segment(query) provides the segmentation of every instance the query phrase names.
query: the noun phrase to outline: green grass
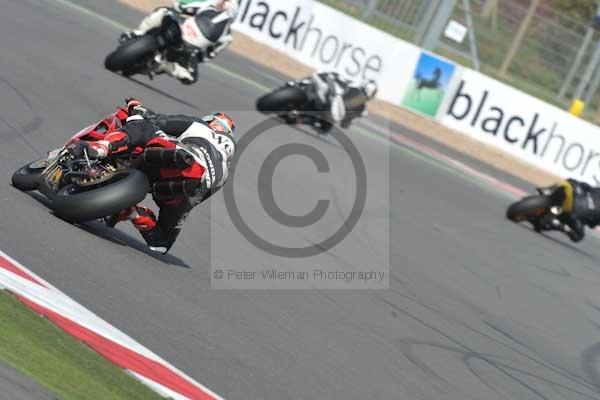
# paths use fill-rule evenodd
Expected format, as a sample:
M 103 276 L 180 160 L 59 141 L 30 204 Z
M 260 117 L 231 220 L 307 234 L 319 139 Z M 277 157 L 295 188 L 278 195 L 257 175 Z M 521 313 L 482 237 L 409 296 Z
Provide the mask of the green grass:
M 45 319 L 35 314 L 10 295 L 0 291 L 0 360 L 27 375 L 63 400 L 112 399 L 135 400 L 162 399 L 160 397 L 126 373 L 103 358 L 86 346 L 72 338 Z

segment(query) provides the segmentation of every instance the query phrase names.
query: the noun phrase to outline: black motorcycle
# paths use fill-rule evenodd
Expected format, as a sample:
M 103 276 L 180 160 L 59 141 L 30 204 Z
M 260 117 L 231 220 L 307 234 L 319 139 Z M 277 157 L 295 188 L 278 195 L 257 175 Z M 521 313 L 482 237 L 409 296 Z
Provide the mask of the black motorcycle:
M 509 206 L 506 212 L 506 217 L 513 222 L 530 222 L 536 231 L 540 232 L 550 225 L 552 221 L 558 218 L 562 213 L 562 205 L 565 199 L 565 193 L 563 188 L 558 185 L 553 185 L 548 187 L 536 189 L 539 194 L 527 196 Z
M 318 104 L 315 84 L 309 79 L 290 81 L 283 86 L 259 98 L 256 102 L 256 109 L 265 114 L 273 115 L 283 120 L 288 124 L 297 125 L 304 124 L 313 126 L 322 132 L 327 132 L 332 129 L 335 123 L 330 112 L 321 110 Z M 332 108 L 339 108 L 344 111 L 345 117 L 341 124 L 343 129 L 348 127 L 355 118 L 362 116 L 365 108 L 366 101 L 360 101 L 364 94 L 357 95 L 352 91 L 361 89 L 346 90 L 328 81 L 330 93 L 338 93 L 332 97 L 333 104 Z

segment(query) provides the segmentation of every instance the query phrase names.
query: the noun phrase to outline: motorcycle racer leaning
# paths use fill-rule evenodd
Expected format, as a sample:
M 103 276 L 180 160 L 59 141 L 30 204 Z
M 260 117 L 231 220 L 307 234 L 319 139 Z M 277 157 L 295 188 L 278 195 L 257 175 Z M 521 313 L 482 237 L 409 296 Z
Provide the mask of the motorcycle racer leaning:
M 578 242 L 584 239 L 585 233 L 585 226 L 593 228 L 600 224 L 600 188 L 593 187 L 589 184 L 572 179 L 567 179 L 559 184 L 551 196 L 557 196 L 559 202 L 562 202 L 562 213 L 558 216 L 542 220 L 535 226 L 536 230 L 556 230 L 566 233 L 573 242 Z
M 319 111 L 326 111 L 330 116 L 333 123 L 340 124 L 342 128 L 348 128 L 354 118 L 366 116 L 367 102 L 373 99 L 376 95 L 378 91 L 377 84 L 373 81 L 367 81 L 360 85 L 354 85 L 349 81 L 345 80 L 336 72 L 316 72 L 311 77 L 304 79 L 307 83 L 312 82 L 315 88 L 314 99 L 315 108 Z M 328 130 L 329 126 L 325 126 L 323 130 Z
M 170 115 L 158 114 L 144 107 L 139 100 L 129 99 L 127 105 L 129 115 L 121 131 L 110 134 L 102 140 L 89 142 L 79 141 L 72 145 L 71 151 L 76 155 L 83 155 L 85 150 L 88 157 L 95 159 L 105 158 L 110 154 L 120 154 L 140 147 L 147 150 L 142 155 L 147 156 L 153 139 L 160 138 L 168 139 L 172 148 L 188 156 L 193 156 L 191 169 L 199 172 L 200 179 L 182 179 L 180 171 L 172 171 L 161 169 L 161 159 L 138 157 L 138 168 L 147 174 L 151 185 L 153 197 L 160 209 L 158 220 L 150 208 L 136 206 L 107 218 L 106 222 L 109 227 L 114 227 L 118 222 L 130 220 L 141 234 L 151 250 L 165 255 L 174 243 L 190 211 L 221 188 L 228 178 L 230 163 L 235 153 L 235 142 L 233 136 L 235 125 L 232 119 L 220 112 L 199 118 L 182 115 Z M 186 189 L 174 190 L 177 185 Z
M 123 42 L 131 38 L 144 35 L 151 29 L 159 27 L 166 15 L 174 12 L 180 19 L 194 17 L 210 9 L 217 11 L 218 25 L 223 24 L 221 37 L 214 41 L 215 45 L 208 49 L 206 56 L 211 59 L 230 45 L 233 40 L 231 33 L 231 25 L 237 15 L 239 7 L 239 0 L 174 0 L 173 8 L 163 7 L 158 8 L 151 14 L 145 17 L 136 30 L 123 33 L 120 40 Z M 186 51 L 179 54 L 176 61 L 165 60 L 161 57 L 155 60 L 158 65 L 158 73 L 164 72 L 178 79 L 185 84 L 192 84 L 196 82 L 197 78 L 198 58 L 193 52 Z

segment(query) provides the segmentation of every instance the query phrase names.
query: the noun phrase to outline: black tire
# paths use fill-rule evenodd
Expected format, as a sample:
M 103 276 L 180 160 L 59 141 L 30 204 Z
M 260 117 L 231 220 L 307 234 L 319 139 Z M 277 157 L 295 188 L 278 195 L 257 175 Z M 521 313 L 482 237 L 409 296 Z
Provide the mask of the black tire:
M 535 195 L 533 196 L 529 196 L 509 206 L 506 213 L 506 217 L 513 222 L 520 222 L 541 216 L 547 213 L 549 208 L 552 206 L 552 202 L 549 197 L 541 195 Z
M 256 103 L 257 110 L 264 113 L 273 113 L 288 112 L 294 110 L 302 111 L 308 101 L 307 95 L 302 89 L 291 86 L 286 86 L 259 98 Z
M 123 71 L 125 73 L 134 70 L 147 61 L 161 46 L 156 37 L 152 35 L 146 35 L 129 40 L 120 46 L 106 57 L 105 62 L 105 68 L 113 72 Z
M 37 190 L 39 185 L 39 179 L 41 175 L 45 168 L 30 168 L 36 162 L 30 163 L 17 170 L 12 177 L 12 183 L 14 187 L 22 191 L 30 191 Z
M 150 188 L 148 180 L 142 172 L 132 169 L 117 172 L 121 179 L 113 183 L 94 189 L 78 192 L 76 186 L 69 185 L 61 189 L 52 199 L 52 209 L 57 216 L 69 222 L 84 222 L 98 219 L 115 214 L 139 203 L 145 198 Z

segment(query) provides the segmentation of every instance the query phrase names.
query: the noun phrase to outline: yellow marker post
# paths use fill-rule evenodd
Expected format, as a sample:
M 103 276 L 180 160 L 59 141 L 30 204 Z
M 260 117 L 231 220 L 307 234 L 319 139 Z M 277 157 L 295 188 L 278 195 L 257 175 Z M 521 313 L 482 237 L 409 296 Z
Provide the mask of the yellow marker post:
M 582 114 L 585 108 L 585 104 L 582 100 L 578 99 L 575 99 L 571 105 L 569 112 L 573 115 L 580 117 Z

